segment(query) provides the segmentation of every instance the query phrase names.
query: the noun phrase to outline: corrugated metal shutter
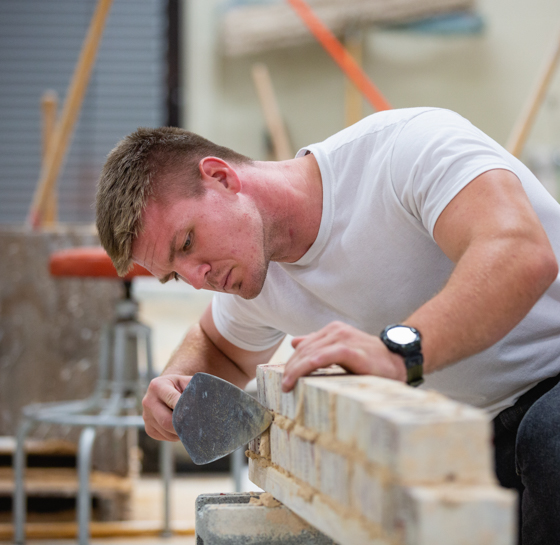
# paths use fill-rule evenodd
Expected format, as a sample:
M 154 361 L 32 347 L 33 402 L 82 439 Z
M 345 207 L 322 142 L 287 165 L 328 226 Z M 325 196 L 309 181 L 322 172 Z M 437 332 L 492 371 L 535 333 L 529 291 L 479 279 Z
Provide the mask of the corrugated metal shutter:
M 166 0 L 114 0 L 104 33 L 94 69 L 59 184 L 59 219 L 68 222 L 86 222 L 94 219 L 93 204 L 96 180 L 105 157 L 118 140 L 140 126 L 160 126 L 166 121 Z M 45 89 L 57 90 L 61 107 L 97 0 L 0 0 L 0 223 L 19 223 L 25 220 L 40 171 L 41 137 L 40 99 Z

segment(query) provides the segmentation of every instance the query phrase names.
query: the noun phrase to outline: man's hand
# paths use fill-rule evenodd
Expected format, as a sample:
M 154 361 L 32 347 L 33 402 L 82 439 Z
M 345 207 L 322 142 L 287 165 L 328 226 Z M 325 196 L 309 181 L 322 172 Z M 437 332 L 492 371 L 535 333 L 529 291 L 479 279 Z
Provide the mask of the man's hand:
M 319 368 L 327 367 L 332 364 L 338 364 L 354 374 L 369 374 L 402 381 L 406 381 L 406 370 L 403 358 L 399 355 L 389 351 L 379 337 L 370 335 L 341 322 L 333 322 L 318 331 L 308 335 L 294 338 L 292 342 L 295 352 L 286 364 L 282 385 L 283 392 L 291 391 L 299 377 L 306 375 Z
M 178 441 L 179 439 L 172 425 L 172 412 L 182 393 L 190 381 L 192 377 L 178 374 L 168 374 L 156 378 L 151 381 L 146 394 L 142 402 L 143 408 L 143 417 L 147 434 L 151 437 L 158 440 Z

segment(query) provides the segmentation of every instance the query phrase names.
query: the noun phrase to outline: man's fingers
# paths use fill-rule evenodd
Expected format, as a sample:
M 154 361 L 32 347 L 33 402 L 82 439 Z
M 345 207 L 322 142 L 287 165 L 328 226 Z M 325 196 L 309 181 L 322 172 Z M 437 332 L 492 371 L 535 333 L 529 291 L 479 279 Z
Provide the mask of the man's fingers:
M 176 375 L 164 375 L 151 381 L 142 403 L 143 407 L 143 415 L 146 431 L 150 437 L 160 440 L 177 441 L 178 437 L 173 427 L 172 420 L 172 410 L 175 406 L 181 394 L 188 384 L 191 378 L 190 376 Z
M 169 409 L 173 410 L 182 393 L 190 381 L 192 377 L 180 375 L 169 375 L 156 378 L 149 385 L 148 393 L 153 395 L 164 403 Z
M 343 363 L 347 355 L 348 348 L 340 343 L 323 347 L 319 350 L 315 350 L 310 354 L 295 354 L 288 362 L 285 369 L 282 382 L 282 388 L 284 392 L 290 391 L 300 377 L 307 375 L 319 368 L 326 367 L 334 363 Z
M 146 423 L 145 426 L 146 433 L 152 438 L 157 440 L 175 442 L 179 441 L 178 435 L 173 435 L 165 432 L 161 432 L 156 428 Z

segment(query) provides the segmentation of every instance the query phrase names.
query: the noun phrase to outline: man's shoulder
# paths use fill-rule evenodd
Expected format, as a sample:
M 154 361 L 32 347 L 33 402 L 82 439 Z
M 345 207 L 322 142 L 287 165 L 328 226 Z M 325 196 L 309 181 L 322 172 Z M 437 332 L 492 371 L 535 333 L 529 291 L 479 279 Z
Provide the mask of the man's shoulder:
M 356 143 L 360 140 L 369 136 L 375 137 L 384 132 L 389 131 L 398 131 L 403 126 L 413 119 L 429 112 L 447 112 L 454 113 L 449 111 L 431 107 L 416 107 L 414 108 L 393 109 L 375 113 L 368 116 L 356 123 L 338 132 L 321 142 L 303 149 L 309 149 L 313 151 L 312 147 L 320 147 L 327 152 L 331 152 L 349 144 Z

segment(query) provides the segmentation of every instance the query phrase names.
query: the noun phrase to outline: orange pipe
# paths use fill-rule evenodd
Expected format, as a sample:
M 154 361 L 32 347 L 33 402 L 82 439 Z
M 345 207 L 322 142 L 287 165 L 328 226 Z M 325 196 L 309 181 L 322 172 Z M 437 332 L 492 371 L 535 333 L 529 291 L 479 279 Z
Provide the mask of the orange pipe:
M 333 34 L 313 12 L 304 0 L 287 0 L 317 40 L 338 65 L 346 75 L 363 94 L 373 107 L 378 111 L 387 110 L 392 108 L 362 69 L 355 61 Z

